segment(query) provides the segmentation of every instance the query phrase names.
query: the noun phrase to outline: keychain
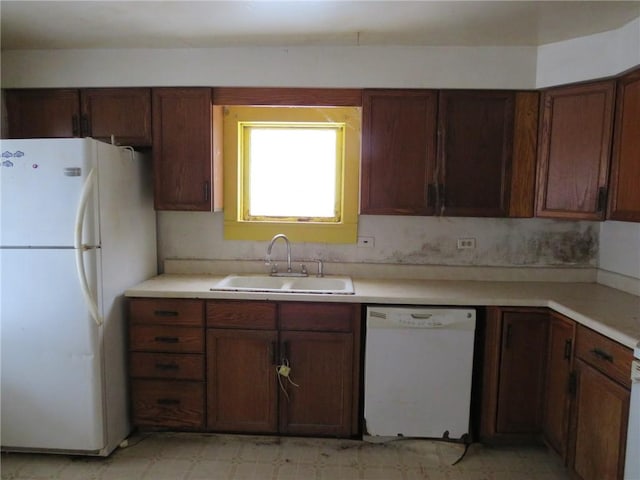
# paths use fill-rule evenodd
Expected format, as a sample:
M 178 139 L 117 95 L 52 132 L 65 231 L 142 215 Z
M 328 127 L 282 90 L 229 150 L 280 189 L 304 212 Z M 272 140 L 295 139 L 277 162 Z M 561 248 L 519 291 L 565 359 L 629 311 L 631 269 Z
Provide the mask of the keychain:
M 289 396 L 284 385 L 283 386 L 282 377 L 286 378 L 290 384 L 296 387 L 300 387 L 292 380 L 290 376 L 291 372 L 291 368 L 287 359 L 284 359 L 282 365 L 276 366 L 276 370 L 280 387 L 288 401 L 289 401 Z

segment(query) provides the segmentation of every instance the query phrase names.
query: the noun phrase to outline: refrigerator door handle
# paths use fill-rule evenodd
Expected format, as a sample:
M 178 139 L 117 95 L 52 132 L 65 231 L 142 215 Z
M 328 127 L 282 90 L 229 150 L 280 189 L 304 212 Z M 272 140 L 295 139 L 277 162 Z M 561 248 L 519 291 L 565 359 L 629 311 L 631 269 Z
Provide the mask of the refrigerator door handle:
M 95 186 L 96 176 L 95 168 L 92 168 L 88 174 L 82 189 L 81 195 L 76 215 L 75 226 L 75 236 L 74 245 L 76 257 L 76 262 L 77 272 L 81 287 L 82 292 L 92 317 L 98 326 L 102 325 L 103 321 L 98 311 L 97 302 L 89 287 L 84 262 L 84 252 L 90 248 L 82 244 L 82 238 L 84 223 L 85 211 L 89 200 L 89 196 Z

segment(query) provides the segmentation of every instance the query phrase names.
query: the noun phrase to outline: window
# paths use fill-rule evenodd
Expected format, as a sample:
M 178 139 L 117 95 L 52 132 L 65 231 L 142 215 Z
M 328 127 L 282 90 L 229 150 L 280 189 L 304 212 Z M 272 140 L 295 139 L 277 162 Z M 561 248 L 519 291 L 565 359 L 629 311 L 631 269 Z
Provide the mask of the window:
M 355 243 L 357 235 L 358 186 L 360 150 L 360 107 L 257 107 L 233 106 L 224 108 L 224 173 L 225 235 L 227 239 L 267 240 L 277 233 L 285 233 L 291 240 L 315 242 Z

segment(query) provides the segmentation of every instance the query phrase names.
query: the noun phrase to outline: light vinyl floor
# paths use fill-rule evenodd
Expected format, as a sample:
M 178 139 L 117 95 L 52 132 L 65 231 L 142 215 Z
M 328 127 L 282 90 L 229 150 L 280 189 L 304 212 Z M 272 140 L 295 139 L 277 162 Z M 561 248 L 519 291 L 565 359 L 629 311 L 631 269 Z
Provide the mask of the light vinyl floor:
M 464 447 L 458 444 L 426 440 L 396 440 L 382 444 L 351 440 L 182 433 L 142 433 L 130 438 L 128 447 L 118 449 L 109 458 L 80 457 L 76 456 L 17 453 L 2 453 L 0 467 L 2 480 L 20 479 L 25 480 L 57 479 L 70 480 L 376 480 L 454 479 L 459 480 L 565 480 L 569 478 L 560 460 L 541 446 L 487 447 L 480 444 L 471 445 L 466 455 L 456 465 L 452 465 L 463 453 Z

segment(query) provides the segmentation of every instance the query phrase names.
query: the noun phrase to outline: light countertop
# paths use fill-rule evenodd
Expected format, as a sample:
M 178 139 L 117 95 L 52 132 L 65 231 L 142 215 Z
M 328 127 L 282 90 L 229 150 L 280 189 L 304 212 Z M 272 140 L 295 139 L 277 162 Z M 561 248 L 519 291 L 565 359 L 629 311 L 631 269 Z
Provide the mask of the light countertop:
M 131 287 L 124 294 L 129 297 L 180 298 L 332 302 L 360 303 L 364 304 L 494 306 L 548 307 L 630 348 L 635 348 L 640 342 L 640 297 L 596 283 L 514 282 L 438 280 L 369 279 L 353 278 L 355 295 L 311 294 L 263 292 L 230 292 L 209 290 L 225 275 L 163 274 Z

